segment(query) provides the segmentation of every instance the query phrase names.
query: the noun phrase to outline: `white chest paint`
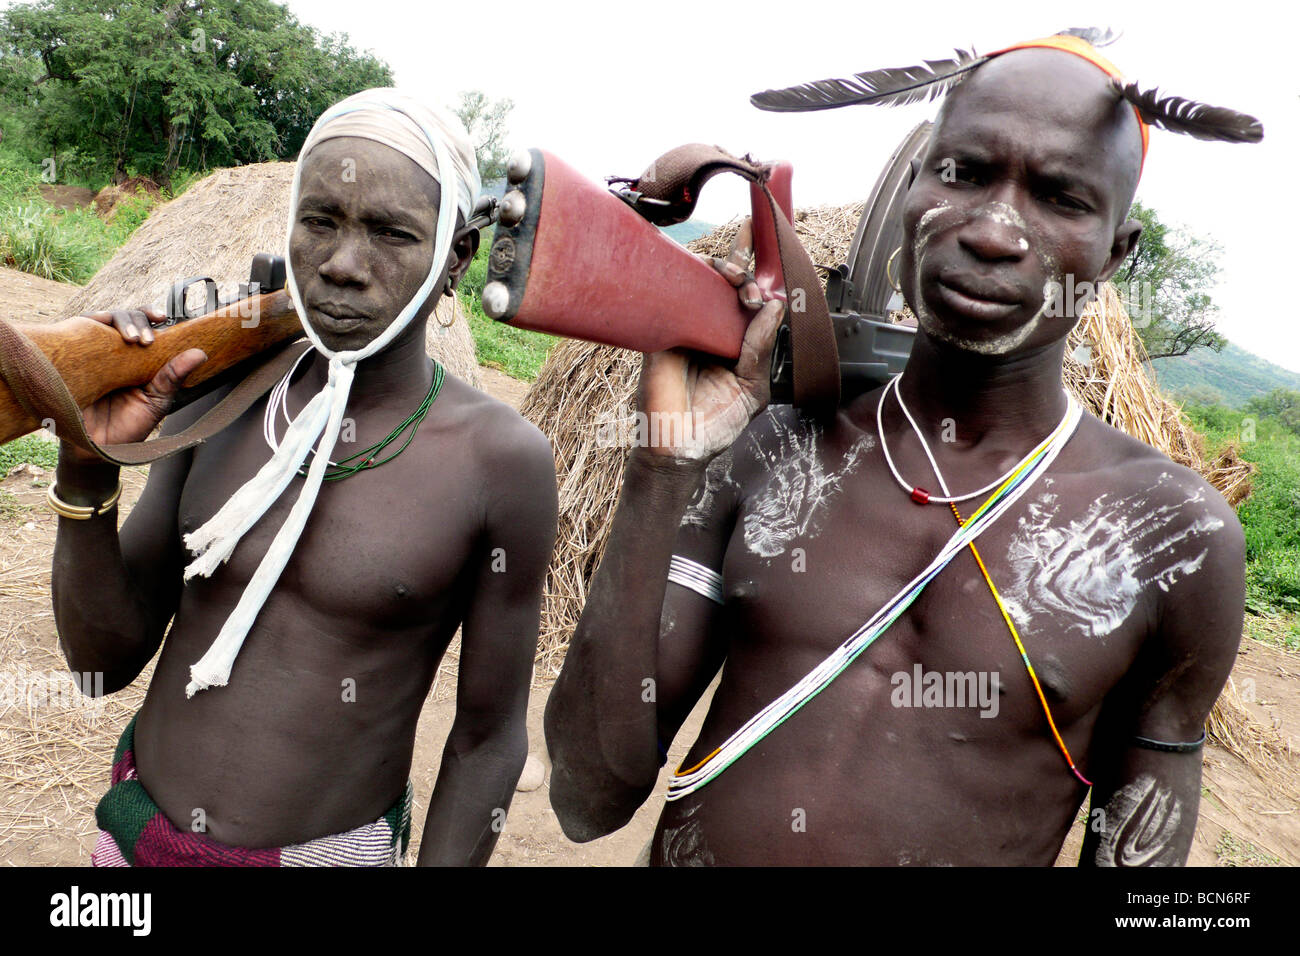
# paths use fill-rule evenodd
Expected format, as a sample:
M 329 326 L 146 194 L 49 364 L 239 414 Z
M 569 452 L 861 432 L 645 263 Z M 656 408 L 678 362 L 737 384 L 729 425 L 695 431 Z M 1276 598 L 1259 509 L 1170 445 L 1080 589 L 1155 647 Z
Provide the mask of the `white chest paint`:
M 1155 495 L 1153 490 L 1117 497 L 1104 493 L 1076 518 L 1060 519 L 1061 499 L 1052 492 L 1043 492 L 1028 507 L 1010 541 L 1007 558 L 1012 574 L 1003 591 L 1005 603 L 1019 625 L 1029 630 L 1038 619 L 1050 619 L 1054 627 L 1067 629 L 1091 638 L 1104 638 L 1127 620 L 1144 592 L 1153 584 L 1166 591 L 1176 581 L 1200 568 L 1209 549 L 1188 544 L 1224 526 L 1222 520 L 1204 512 L 1202 488 L 1187 492 L 1181 501 L 1167 493 Z M 1170 480 L 1165 472 L 1155 487 Z
M 772 558 L 781 554 L 798 538 L 820 532 L 820 521 L 834 496 L 840 491 L 844 479 L 859 467 L 866 453 L 876 446 L 874 440 L 866 435 L 859 437 L 840 458 L 829 467 L 823 464 L 819 449 L 821 429 L 814 425 L 796 430 L 774 419 L 775 448 L 759 452 L 769 476 L 768 481 L 750 502 L 743 520 L 744 541 L 750 552 L 764 558 Z

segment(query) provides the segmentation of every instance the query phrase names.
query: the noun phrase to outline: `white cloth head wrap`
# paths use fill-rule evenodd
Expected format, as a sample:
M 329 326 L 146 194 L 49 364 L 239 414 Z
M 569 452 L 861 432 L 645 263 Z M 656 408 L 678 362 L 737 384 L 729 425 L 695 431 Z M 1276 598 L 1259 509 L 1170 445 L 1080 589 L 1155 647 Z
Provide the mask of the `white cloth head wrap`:
M 273 457 L 202 527 L 185 536 L 185 546 L 198 556 L 186 569 L 184 577 L 207 576 L 228 559 L 242 537 L 285 491 L 319 439 L 302 491 L 236 606 L 203 658 L 192 666 L 187 696 L 212 686 L 224 686 L 243 641 L 292 554 L 316 500 L 340 430 L 357 363 L 381 351 L 402 332 L 432 293 L 451 252 L 457 209 L 468 222 L 481 188 L 474 151 L 462 123 L 452 114 L 388 87 L 360 92 L 332 106 L 318 119 L 302 147 L 292 185 L 288 225 L 290 234 L 295 223 L 304 160 L 312 148 L 331 137 L 361 137 L 381 143 L 407 155 L 440 183 L 440 201 L 432 264 L 425 282 L 385 331 L 361 350 L 335 353 L 326 348 L 308 321 L 288 254 L 287 287 L 308 336 L 318 352 L 330 359 L 327 383 L 295 417 Z

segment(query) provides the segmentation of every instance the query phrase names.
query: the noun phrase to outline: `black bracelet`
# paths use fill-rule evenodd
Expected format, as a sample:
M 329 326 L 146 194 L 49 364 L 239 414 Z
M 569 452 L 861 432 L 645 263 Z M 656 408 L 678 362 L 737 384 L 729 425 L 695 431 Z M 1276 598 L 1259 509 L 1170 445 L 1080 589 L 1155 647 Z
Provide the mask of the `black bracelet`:
M 1135 745 L 1143 748 L 1162 752 L 1179 753 L 1189 753 L 1200 749 L 1206 741 L 1206 734 L 1204 729 L 1199 739 L 1193 742 L 1183 742 L 1175 743 L 1159 741 L 1139 736 L 1132 737 L 1132 741 Z

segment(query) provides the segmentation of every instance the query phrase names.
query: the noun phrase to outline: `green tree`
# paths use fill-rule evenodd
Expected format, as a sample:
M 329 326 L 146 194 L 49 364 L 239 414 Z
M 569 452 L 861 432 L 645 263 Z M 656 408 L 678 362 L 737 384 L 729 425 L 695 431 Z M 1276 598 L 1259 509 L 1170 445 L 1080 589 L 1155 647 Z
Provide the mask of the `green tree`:
M 1173 392 L 1173 398 L 1181 403 L 1202 406 L 1210 406 L 1222 404 L 1223 398 L 1222 393 L 1211 386 L 1204 384 L 1182 386 Z
M 108 176 L 118 183 L 135 171 L 166 183 L 179 167 L 204 168 L 294 157 L 317 115 L 334 101 L 365 88 L 392 84 L 391 70 L 380 60 L 351 48 L 343 35 L 322 36 L 272 0 L 43 0 L 10 8 L 0 16 L 0 95 L 23 112 L 54 164 L 84 165 L 83 175 Z
M 1218 271 L 1217 256 L 1221 250 L 1217 244 L 1161 222 L 1155 212 L 1135 202 L 1129 216 L 1144 223 L 1136 251 L 1114 279 L 1135 326 L 1151 358 L 1182 356 L 1200 347 L 1220 352 L 1227 341 L 1216 331 L 1215 322 L 1218 307 L 1205 290 L 1212 287 Z
M 461 91 L 460 102 L 453 110 L 465 126 L 476 149 L 480 176 L 485 184 L 503 178 L 510 155 L 506 145 L 506 121 L 514 106 L 513 101 L 507 98 L 491 100 L 480 90 Z
M 1273 417 L 1288 429 L 1300 436 L 1300 392 L 1279 387 L 1274 389 L 1265 395 L 1252 398 L 1245 404 L 1245 410 L 1249 413 L 1262 417 Z

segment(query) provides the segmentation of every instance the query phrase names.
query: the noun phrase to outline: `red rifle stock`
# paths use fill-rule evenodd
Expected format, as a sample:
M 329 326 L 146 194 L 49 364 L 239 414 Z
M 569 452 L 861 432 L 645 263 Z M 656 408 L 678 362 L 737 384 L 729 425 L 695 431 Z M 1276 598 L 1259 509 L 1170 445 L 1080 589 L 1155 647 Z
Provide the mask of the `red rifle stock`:
M 502 200 L 482 302 L 487 315 L 515 326 L 645 352 L 683 347 L 734 360 L 739 357 L 744 334 L 753 313 L 740 306 L 736 289 L 711 266 L 662 233 L 627 202 L 583 176 L 549 152 L 532 149 L 525 163 L 512 162 L 511 189 Z M 775 223 L 760 186 L 750 183 L 756 280 L 765 295 L 785 298 Z M 788 218 L 792 215 L 790 163 L 773 165 L 766 183 Z

